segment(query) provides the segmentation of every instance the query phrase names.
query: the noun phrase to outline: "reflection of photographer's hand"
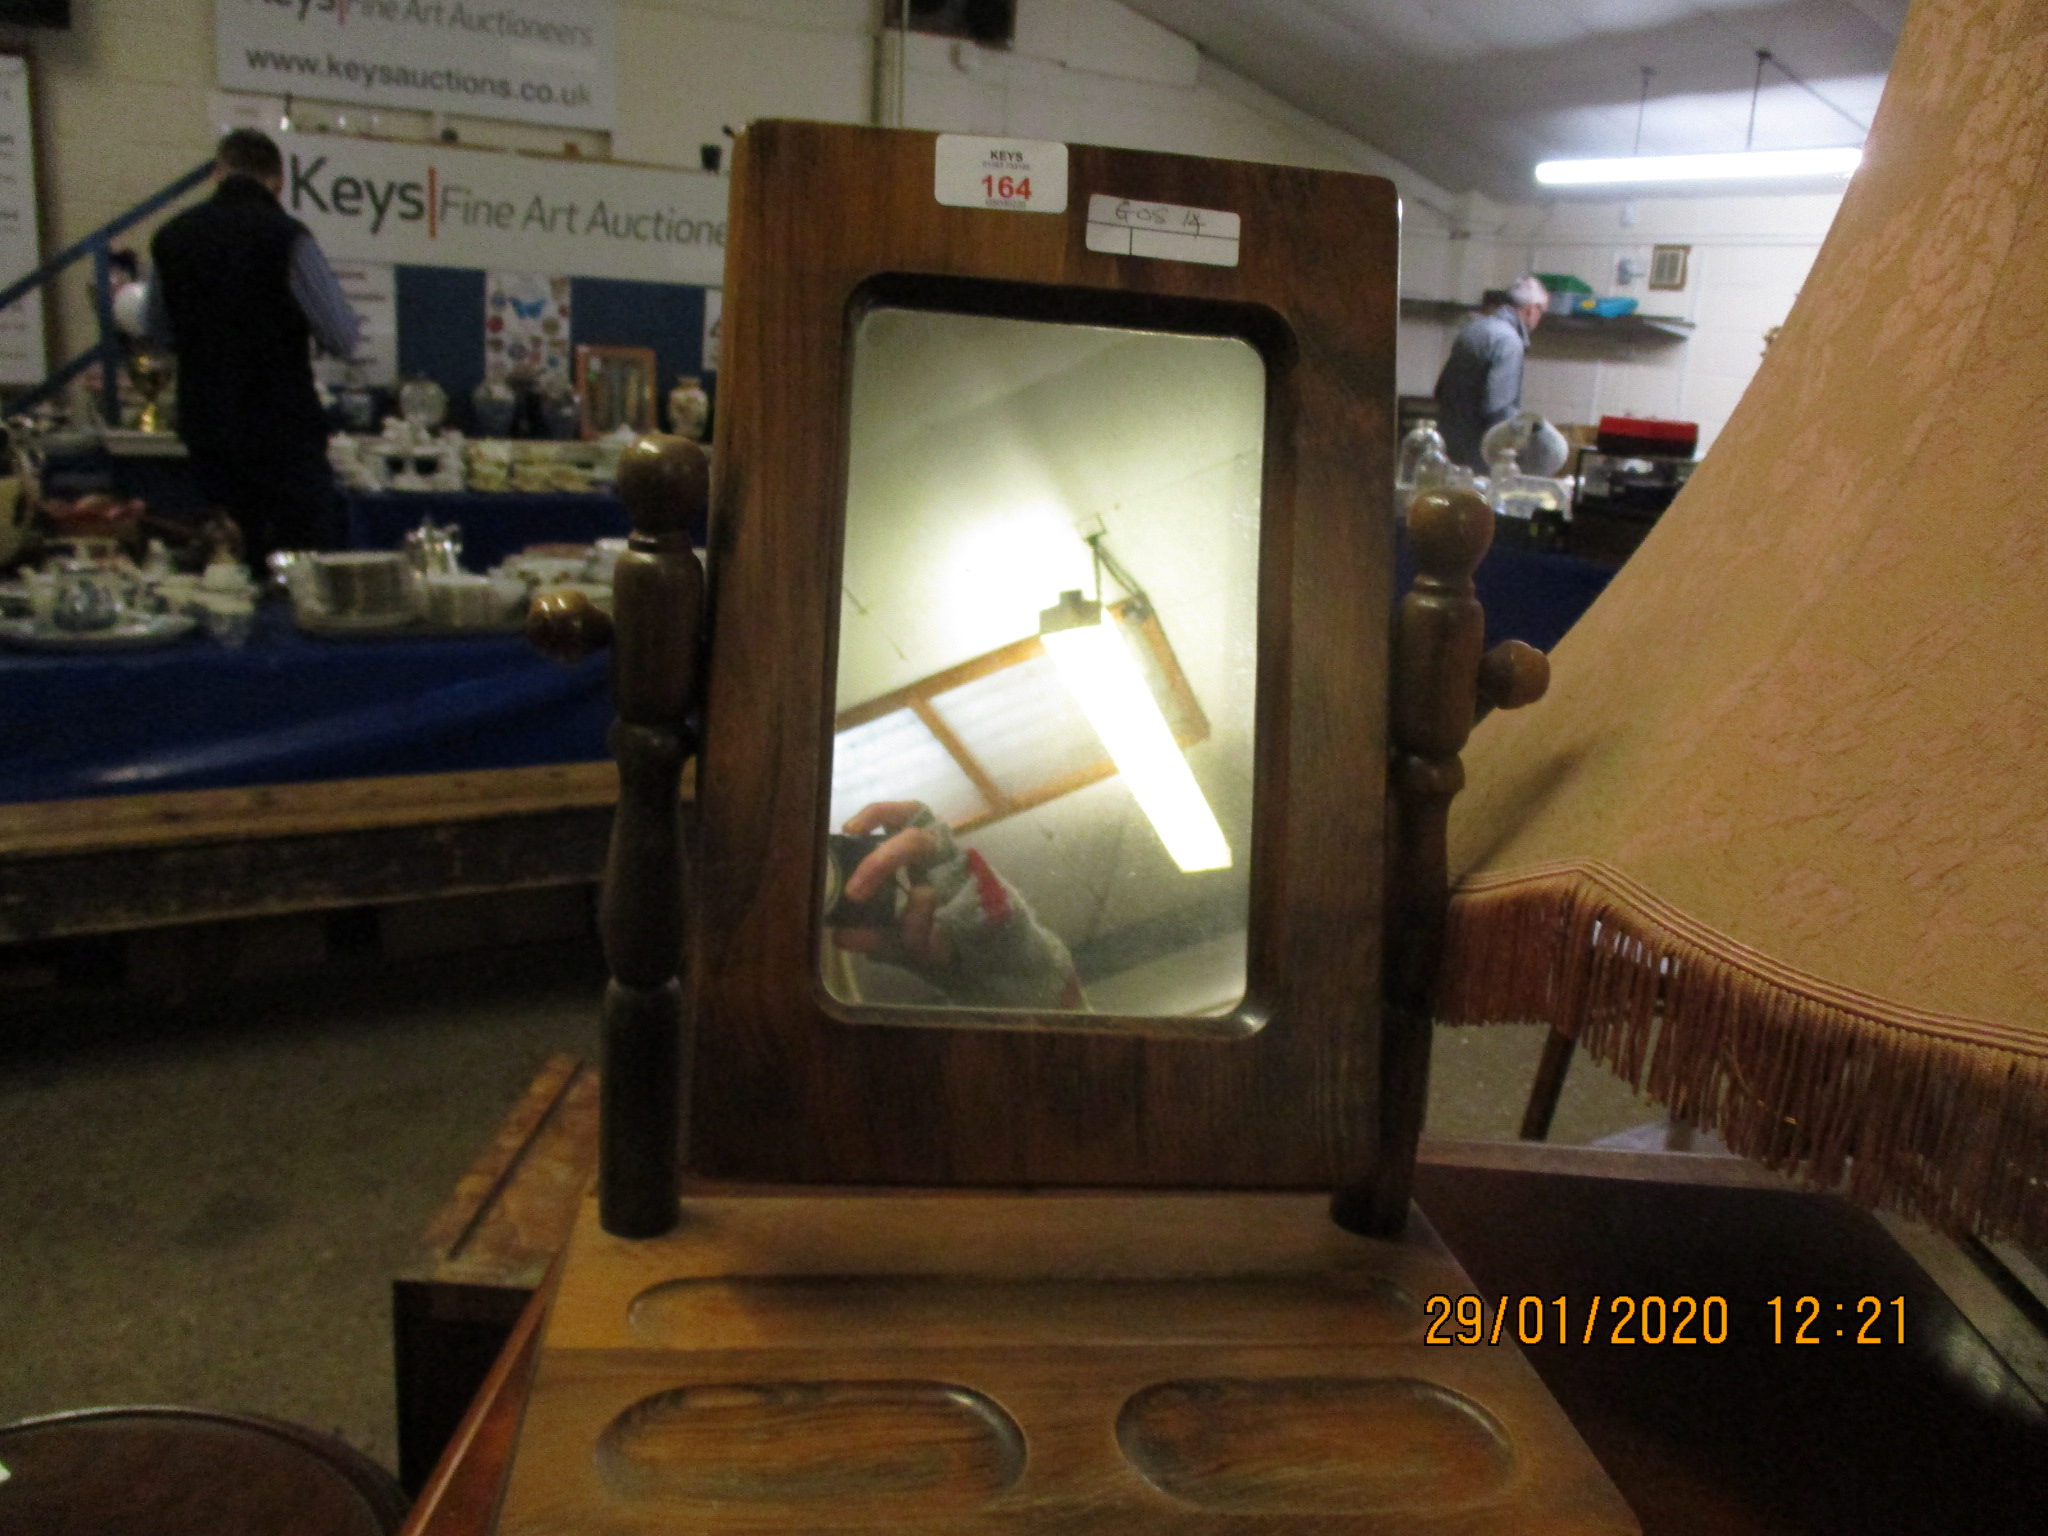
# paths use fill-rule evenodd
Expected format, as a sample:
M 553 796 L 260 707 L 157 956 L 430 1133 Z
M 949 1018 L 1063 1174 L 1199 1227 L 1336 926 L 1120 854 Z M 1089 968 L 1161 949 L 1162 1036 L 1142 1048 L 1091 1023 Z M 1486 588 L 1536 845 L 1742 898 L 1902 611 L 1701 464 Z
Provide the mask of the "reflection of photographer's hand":
M 933 922 L 940 902 L 936 889 L 919 878 L 924 869 L 943 854 L 938 837 L 924 827 L 910 825 L 926 808 L 918 801 L 872 803 L 847 821 L 844 831 L 857 836 L 885 830 L 891 834 L 860 862 L 845 883 L 845 898 L 856 902 L 871 899 L 903 871 L 911 877 L 907 898 L 892 928 L 860 927 L 834 929 L 834 942 L 843 949 L 885 960 L 906 961 L 921 966 L 946 967 L 955 954 L 950 936 Z

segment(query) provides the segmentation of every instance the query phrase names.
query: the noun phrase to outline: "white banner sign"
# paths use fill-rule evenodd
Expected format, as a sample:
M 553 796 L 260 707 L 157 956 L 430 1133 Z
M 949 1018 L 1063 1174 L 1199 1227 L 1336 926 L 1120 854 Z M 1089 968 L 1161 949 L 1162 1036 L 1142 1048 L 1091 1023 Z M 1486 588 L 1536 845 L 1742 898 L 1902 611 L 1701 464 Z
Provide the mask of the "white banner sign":
M 228 89 L 595 129 L 615 127 L 614 5 L 611 0 L 214 0 L 218 83 Z
M 330 259 L 541 272 L 716 286 L 723 281 L 727 183 L 719 175 L 526 156 L 423 143 L 362 140 L 330 135 L 277 135 L 286 165 L 282 205 L 309 227 Z
M 38 207 L 27 61 L 20 56 L 0 56 L 0 287 L 30 275 L 41 263 L 38 224 Z M 0 312 L 0 384 L 39 384 L 47 373 L 41 289 L 35 289 Z

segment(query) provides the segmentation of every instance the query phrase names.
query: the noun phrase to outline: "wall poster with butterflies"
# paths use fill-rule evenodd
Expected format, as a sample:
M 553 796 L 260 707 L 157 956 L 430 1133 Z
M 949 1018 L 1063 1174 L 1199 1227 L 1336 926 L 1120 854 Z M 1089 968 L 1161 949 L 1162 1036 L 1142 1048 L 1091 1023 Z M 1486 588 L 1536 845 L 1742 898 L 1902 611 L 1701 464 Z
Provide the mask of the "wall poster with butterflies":
M 698 378 L 714 398 L 719 290 L 712 286 L 492 269 L 400 264 L 390 270 L 394 290 L 396 375 L 433 378 L 449 395 L 451 425 L 474 432 L 473 392 L 485 378 L 530 378 L 544 387 L 553 380 L 574 388 L 574 358 L 577 347 L 633 347 L 653 351 L 656 399 L 663 402 L 680 378 Z
M 486 274 L 484 337 L 484 374 L 490 380 L 527 379 L 544 389 L 571 386 L 571 325 L 572 285 L 569 276 L 493 271 Z

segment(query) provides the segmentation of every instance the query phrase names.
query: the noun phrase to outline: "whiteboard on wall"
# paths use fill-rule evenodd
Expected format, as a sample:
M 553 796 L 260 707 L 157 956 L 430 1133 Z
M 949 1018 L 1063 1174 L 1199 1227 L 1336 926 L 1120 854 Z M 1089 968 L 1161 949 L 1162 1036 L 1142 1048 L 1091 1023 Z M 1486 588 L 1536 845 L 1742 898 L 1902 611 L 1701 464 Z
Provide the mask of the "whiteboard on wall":
M 31 94 L 27 59 L 19 54 L 0 54 L 0 287 L 8 286 L 35 271 L 42 264 Z M 41 288 L 0 310 L 0 384 L 31 385 L 40 383 L 48 373 Z

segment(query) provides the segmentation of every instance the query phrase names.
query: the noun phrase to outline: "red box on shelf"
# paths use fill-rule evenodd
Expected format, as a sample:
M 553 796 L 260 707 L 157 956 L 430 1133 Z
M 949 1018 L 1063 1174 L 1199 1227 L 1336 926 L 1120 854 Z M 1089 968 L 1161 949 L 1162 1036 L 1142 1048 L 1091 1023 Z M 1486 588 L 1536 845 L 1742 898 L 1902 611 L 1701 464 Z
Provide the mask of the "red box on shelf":
M 1599 423 L 1597 446 L 1602 453 L 1628 456 L 1693 458 L 1697 447 L 1698 429 L 1697 423 L 1624 416 L 1603 416 Z

